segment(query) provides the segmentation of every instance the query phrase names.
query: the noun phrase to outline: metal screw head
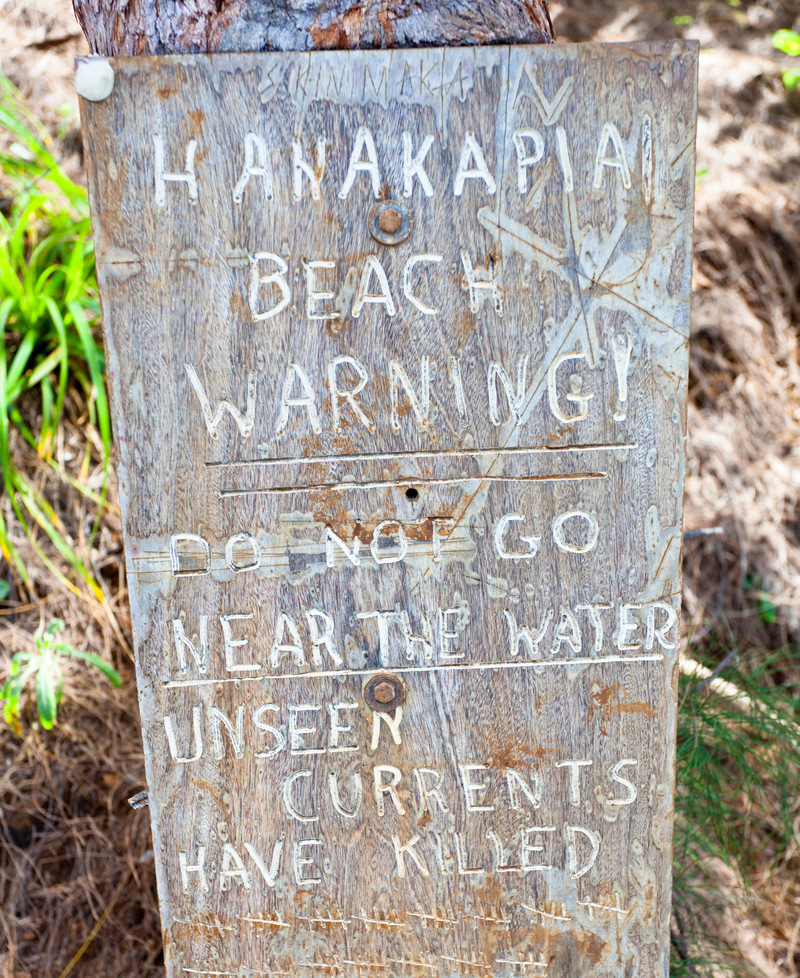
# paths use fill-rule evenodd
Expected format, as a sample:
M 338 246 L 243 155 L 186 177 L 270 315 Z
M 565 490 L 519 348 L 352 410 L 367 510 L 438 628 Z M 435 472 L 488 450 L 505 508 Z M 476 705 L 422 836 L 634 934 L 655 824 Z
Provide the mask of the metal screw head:
M 411 231 L 411 216 L 404 205 L 396 201 L 388 200 L 375 205 L 370 212 L 368 223 L 370 234 L 380 243 L 386 245 L 396 245 L 407 239 Z
M 380 674 L 371 678 L 364 687 L 364 697 L 367 704 L 371 709 L 380 712 L 393 712 L 405 701 L 405 688 L 402 680 L 392 674 Z

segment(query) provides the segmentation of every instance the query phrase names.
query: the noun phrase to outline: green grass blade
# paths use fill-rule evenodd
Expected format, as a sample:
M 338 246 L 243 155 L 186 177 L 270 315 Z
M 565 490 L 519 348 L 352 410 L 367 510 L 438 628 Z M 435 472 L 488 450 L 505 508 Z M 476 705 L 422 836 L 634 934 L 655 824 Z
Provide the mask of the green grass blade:
M 99 428 L 104 450 L 104 469 L 107 469 L 110 452 L 111 436 L 111 425 L 103 373 L 104 368 L 103 357 L 96 345 L 83 309 L 80 304 L 74 301 L 69 301 L 68 306 L 82 343 L 85 357 L 89 370 L 96 400 Z
M 43 656 L 36 676 L 35 690 L 37 709 L 40 721 L 45 730 L 51 730 L 56 720 L 57 712 L 57 698 L 56 693 L 58 682 L 56 671 L 58 667 L 51 656 Z
M 25 334 L 9 367 L 5 383 L 7 391 L 6 403 L 12 403 L 25 388 L 25 384 L 21 384 L 20 380 L 28 364 L 36 342 L 37 337 L 32 330 Z
M 69 647 L 58 645 L 59 650 L 63 648 L 67 649 L 66 654 L 73 658 L 78 658 L 95 666 L 113 686 L 117 688 L 122 685 L 122 679 L 118 672 L 104 660 L 95 654 Z

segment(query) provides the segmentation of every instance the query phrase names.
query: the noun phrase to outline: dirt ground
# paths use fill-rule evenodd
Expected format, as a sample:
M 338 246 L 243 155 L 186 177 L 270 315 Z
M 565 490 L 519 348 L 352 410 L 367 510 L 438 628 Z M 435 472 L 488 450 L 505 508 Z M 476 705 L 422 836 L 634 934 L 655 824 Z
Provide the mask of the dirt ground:
M 700 43 L 700 110 L 685 529 L 719 528 L 686 541 L 684 560 L 684 625 L 689 656 L 712 652 L 712 639 L 723 629 L 728 647 L 777 649 L 800 640 L 800 93 L 786 93 L 780 76 L 791 60 L 773 50 L 770 39 L 777 29 L 797 27 L 800 0 L 640 0 L 565 0 L 551 5 L 560 41 L 696 38 Z M 0 729 L 0 977 L 5 978 L 163 976 L 159 924 L 147 809 L 133 811 L 126 800 L 145 787 L 118 507 L 113 485 L 110 511 L 88 557 L 108 596 L 104 604 L 57 589 L 19 533 L 20 548 L 30 556 L 31 584 L 0 608 L 0 675 L 40 622 L 63 617 L 70 640 L 113 661 L 126 679 L 119 692 L 69 672 L 59 726 L 51 736 L 29 725 L 22 738 Z M 69 175 L 81 179 L 81 139 L 72 82 L 72 57 L 86 49 L 67 0 L 0 0 L 0 66 L 55 136 Z M 730 911 L 722 924 L 754 970 L 768 976 L 800 976 L 800 813 L 795 850 L 782 866 L 770 868 L 768 851 L 758 856 L 747 913 Z M 31 456 L 26 460 L 78 548 L 86 538 L 87 502 Z M 65 457 L 80 459 L 86 426 L 76 405 L 64 426 Z M 763 600 L 776 610 L 773 624 L 757 613 Z M 799 664 L 786 681 L 800 682 Z

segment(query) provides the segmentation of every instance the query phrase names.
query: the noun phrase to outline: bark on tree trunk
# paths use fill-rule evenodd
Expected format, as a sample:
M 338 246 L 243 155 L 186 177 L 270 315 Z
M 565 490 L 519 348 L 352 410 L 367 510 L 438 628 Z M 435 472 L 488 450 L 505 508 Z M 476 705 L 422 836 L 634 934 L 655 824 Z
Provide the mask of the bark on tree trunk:
M 94 53 L 107 56 L 217 52 L 446 46 L 503 43 L 550 43 L 555 37 L 548 11 L 548 0 L 116 0 L 73 0 L 74 11 Z

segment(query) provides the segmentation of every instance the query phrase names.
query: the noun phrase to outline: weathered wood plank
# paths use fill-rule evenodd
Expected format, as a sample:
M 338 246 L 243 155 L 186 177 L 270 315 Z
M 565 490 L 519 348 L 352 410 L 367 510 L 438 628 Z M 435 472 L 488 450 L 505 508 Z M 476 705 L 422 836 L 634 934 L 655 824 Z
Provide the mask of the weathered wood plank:
M 696 50 L 656 44 L 117 59 L 111 97 L 82 105 L 117 442 L 154 840 L 169 975 L 590 976 L 663 974 L 667 968 L 677 640 L 693 183 Z M 400 710 L 380 712 L 398 685 L 405 697 Z M 368 698 L 370 679 L 392 676 Z

